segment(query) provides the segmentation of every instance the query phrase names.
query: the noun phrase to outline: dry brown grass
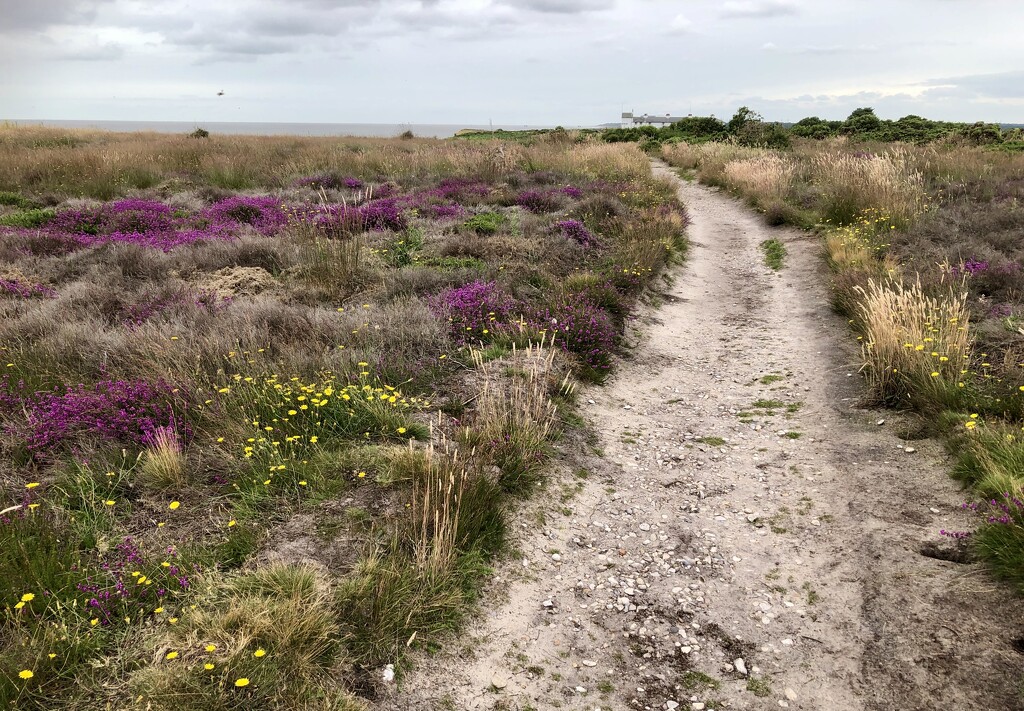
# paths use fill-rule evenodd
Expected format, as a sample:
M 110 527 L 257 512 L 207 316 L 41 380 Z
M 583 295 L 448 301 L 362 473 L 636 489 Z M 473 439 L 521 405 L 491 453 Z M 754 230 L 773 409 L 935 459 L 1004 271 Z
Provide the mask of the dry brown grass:
M 963 373 L 968 366 L 971 350 L 969 315 L 965 305 L 966 292 L 951 286 L 945 294 L 938 297 L 926 295 L 919 281 L 909 284 L 899 280 L 876 281 L 870 279 L 866 288 L 856 287 L 861 296 L 858 308 L 864 335 L 864 368 L 873 394 L 879 401 L 896 405 L 928 403 L 949 403 L 951 392 L 955 393 L 964 381 Z
M 864 210 L 873 209 L 885 214 L 896 224 L 902 226 L 909 225 L 926 206 L 926 196 L 923 176 L 914 166 L 911 151 L 897 147 L 876 155 L 861 155 L 844 152 L 826 152 L 812 157 L 810 163 L 812 181 L 821 188 L 823 218 L 836 224 L 847 224 L 854 221 Z
M 546 140 L 527 146 L 511 143 L 417 139 L 402 141 L 375 138 L 227 136 L 194 139 L 186 136 L 150 133 L 119 134 L 80 130 L 17 127 L 0 125 L 0 189 L 64 196 L 83 195 L 103 199 L 159 185 L 179 189 L 192 185 L 205 185 L 234 190 L 281 187 L 297 177 L 327 172 L 373 180 L 419 180 L 453 176 L 477 176 L 494 180 L 529 170 L 555 171 L 586 178 L 634 180 L 650 175 L 646 157 L 634 146 L 626 144 L 581 143 L 568 146 Z
M 724 177 L 729 186 L 737 189 L 747 195 L 753 195 L 758 205 L 767 205 L 784 199 L 792 188 L 797 167 L 788 157 L 777 153 L 768 152 L 753 158 L 729 161 L 724 168 Z

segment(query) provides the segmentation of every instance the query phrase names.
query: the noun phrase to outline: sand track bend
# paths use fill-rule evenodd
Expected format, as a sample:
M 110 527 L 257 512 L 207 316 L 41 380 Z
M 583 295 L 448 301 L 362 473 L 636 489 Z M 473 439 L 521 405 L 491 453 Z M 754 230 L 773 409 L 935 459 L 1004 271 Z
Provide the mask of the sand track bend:
M 624 362 L 610 383 L 583 393 L 584 413 L 600 436 L 587 478 L 565 480 L 544 516 L 522 521 L 521 556 L 499 569 L 481 616 L 462 639 L 434 656 L 419 657 L 414 671 L 375 703 L 380 709 L 1020 709 L 1016 690 L 1023 660 L 1010 643 L 1022 634 L 1023 606 L 990 581 L 976 565 L 954 563 L 919 554 L 940 530 L 970 527 L 940 446 L 929 440 L 909 440 L 899 416 L 862 408 L 856 344 L 827 304 L 827 281 L 816 236 L 765 227 L 754 213 L 724 193 L 678 179 L 666 166 L 655 163 L 655 173 L 675 182 L 692 218 L 690 254 L 655 308 L 641 314 L 634 357 Z M 789 255 L 778 275 L 765 267 L 758 245 L 770 236 L 785 242 Z

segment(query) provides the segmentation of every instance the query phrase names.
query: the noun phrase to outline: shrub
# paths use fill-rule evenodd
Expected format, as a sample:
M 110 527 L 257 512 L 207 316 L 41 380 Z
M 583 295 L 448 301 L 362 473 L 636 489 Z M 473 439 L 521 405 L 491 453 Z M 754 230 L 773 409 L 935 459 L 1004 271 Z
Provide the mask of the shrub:
M 506 224 L 507 220 L 504 214 L 496 212 L 487 212 L 474 215 L 464 223 L 464 227 L 479 234 L 488 235 L 494 234 L 498 232 L 502 226 Z
M 6 215 L 0 216 L 0 226 L 17 227 L 29 229 L 39 227 L 50 221 L 55 216 L 55 211 L 51 208 L 37 208 L 33 209 L 28 209 Z
M 0 379 L 0 401 L 13 417 L 8 424 L 8 431 L 24 440 L 29 451 L 43 454 L 60 447 L 96 438 L 128 445 L 146 445 L 160 428 L 182 428 L 181 434 L 188 436 L 189 430 L 174 411 L 183 407 L 184 397 L 167 383 L 159 382 L 152 384 L 144 381 L 104 380 L 93 385 L 63 386 L 48 392 L 27 392 L 24 383 L 12 384 L 7 377 Z
M 437 314 L 448 319 L 453 339 L 462 344 L 484 340 L 490 341 L 505 328 L 507 321 L 519 307 L 517 301 L 503 290 L 494 282 L 486 282 L 478 280 L 466 285 L 446 290 L 430 300 L 430 304 Z
M 597 238 L 591 233 L 581 221 L 571 219 L 559 221 L 554 223 L 553 227 L 555 231 L 584 247 L 593 247 L 597 246 L 598 242 Z

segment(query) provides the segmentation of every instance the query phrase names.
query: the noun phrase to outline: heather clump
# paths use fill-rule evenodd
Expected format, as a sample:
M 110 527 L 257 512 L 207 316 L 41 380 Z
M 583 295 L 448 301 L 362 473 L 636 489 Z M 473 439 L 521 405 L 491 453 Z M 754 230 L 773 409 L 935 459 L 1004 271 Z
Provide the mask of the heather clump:
M 0 402 L 6 407 L 6 432 L 22 443 L 31 454 L 46 454 L 58 448 L 94 439 L 104 440 L 124 445 L 144 446 L 159 428 L 173 426 L 187 436 L 191 428 L 178 418 L 185 405 L 185 397 L 168 383 L 122 380 L 104 380 L 91 385 L 82 384 L 57 387 L 51 391 L 31 392 L 23 382 L 13 383 L 6 377 L 0 380 Z
M 448 319 L 453 339 L 462 344 L 492 340 L 507 327 L 507 322 L 519 307 L 517 300 L 502 289 L 497 283 L 478 280 L 466 285 L 445 290 L 431 300 L 430 305 L 438 315 Z
M 514 204 L 519 206 L 532 213 L 539 214 L 556 211 L 560 206 L 560 202 L 555 195 L 549 192 L 542 192 L 534 190 L 520 192 L 514 199 Z
M 552 305 L 540 308 L 532 316 L 532 322 L 537 329 L 546 329 L 552 336 L 554 343 L 577 358 L 584 367 L 584 372 L 595 379 L 603 378 L 610 369 L 617 338 L 617 330 L 610 314 L 585 297 L 578 295 L 564 298 Z
M 558 233 L 570 239 L 583 247 L 594 247 L 598 245 L 598 241 L 595 235 L 589 231 L 584 223 L 578 220 L 571 219 L 554 222 L 553 229 Z

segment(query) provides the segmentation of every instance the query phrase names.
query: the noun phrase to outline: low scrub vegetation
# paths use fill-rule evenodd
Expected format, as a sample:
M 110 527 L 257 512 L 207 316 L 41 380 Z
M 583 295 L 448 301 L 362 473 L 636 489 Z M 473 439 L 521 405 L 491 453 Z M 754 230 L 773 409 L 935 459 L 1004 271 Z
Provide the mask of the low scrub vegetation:
M 968 504 L 980 512 L 976 532 L 941 532 L 953 538 L 972 538 L 977 553 L 1024 594 L 1024 437 L 1024 250 L 1020 238 L 1024 225 L 1024 155 L 1006 149 L 1016 134 L 977 130 L 979 146 L 964 145 L 963 127 L 935 124 L 926 134 L 942 133 L 945 140 L 927 145 L 855 142 L 848 137 L 796 140 L 791 150 L 758 149 L 730 143 L 664 145 L 661 155 L 674 166 L 698 170 L 701 179 L 736 192 L 764 213 L 768 222 L 814 227 L 822 233 L 833 278 L 834 307 L 848 317 L 861 342 L 870 396 L 878 403 L 917 410 L 937 425 L 958 461 L 954 475 L 974 487 L 982 502 Z M 900 137 L 891 126 L 862 111 L 849 120 L 872 128 L 859 132 L 861 138 Z
M 510 518 L 520 501 L 543 485 L 545 468 L 571 424 L 575 383 L 602 380 L 614 365 L 624 324 L 644 286 L 683 252 L 686 218 L 669 185 L 652 180 L 646 155 L 632 146 L 538 138 L 532 145 L 469 141 L 248 138 L 124 135 L 4 127 L 0 134 L 0 465 L 0 703 L 3 707 L 360 709 L 390 664 L 401 675 L 407 649 L 439 644 L 469 613 L 490 565 L 507 550 Z

